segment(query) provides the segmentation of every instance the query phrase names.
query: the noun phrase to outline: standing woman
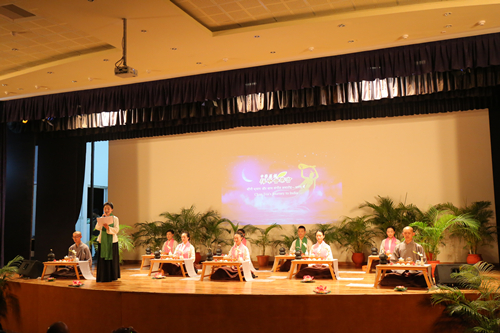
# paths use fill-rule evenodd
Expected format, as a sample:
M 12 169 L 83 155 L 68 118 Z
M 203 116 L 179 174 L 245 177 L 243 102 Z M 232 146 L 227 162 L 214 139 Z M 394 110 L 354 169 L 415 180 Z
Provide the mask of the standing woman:
M 120 278 L 119 255 L 118 237 L 117 235 L 119 231 L 119 219 L 112 214 L 113 208 L 113 204 L 110 202 L 106 202 L 103 207 L 104 213 L 102 217 L 113 216 L 113 223 L 109 224 L 104 223 L 97 240 L 99 243 L 97 257 L 98 255 L 97 266 L 97 271 L 96 282 L 109 282 L 114 281 Z

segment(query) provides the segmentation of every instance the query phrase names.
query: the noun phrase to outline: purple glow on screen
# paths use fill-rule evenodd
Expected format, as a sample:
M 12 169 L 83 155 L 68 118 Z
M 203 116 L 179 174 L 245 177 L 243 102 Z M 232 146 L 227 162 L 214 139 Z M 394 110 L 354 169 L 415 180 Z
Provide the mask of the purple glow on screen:
M 222 216 L 240 224 L 266 225 L 274 223 L 283 224 L 300 224 L 329 223 L 337 219 L 342 195 L 342 184 L 333 174 L 334 167 L 326 154 L 306 154 L 262 156 L 240 156 L 227 165 L 226 182 L 222 188 Z

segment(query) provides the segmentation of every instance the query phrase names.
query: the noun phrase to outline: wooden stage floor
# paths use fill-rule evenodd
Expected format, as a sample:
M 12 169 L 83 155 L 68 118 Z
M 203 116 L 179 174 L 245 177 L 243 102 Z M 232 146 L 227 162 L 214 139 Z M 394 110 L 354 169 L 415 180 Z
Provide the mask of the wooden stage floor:
M 391 288 L 373 288 L 375 273 L 365 274 L 359 269 L 340 265 L 339 270 L 340 280 L 318 280 L 314 283 L 306 284 L 297 279 L 287 280 L 287 273 L 258 270 L 258 277 L 254 282 L 196 280 L 173 277 L 157 280 L 147 276 L 148 270 L 139 271 L 139 265 L 122 266 L 120 281 L 105 283 L 83 280 L 84 286 L 77 288 L 68 286 L 73 280 L 58 279 L 54 282 L 16 278 L 9 284 L 11 292 L 17 300 L 17 307 L 9 309 L 6 319 L 0 319 L 5 330 L 18 333 L 44 333 L 49 325 L 57 320 L 67 322 L 71 333 L 110 333 L 118 327 L 133 326 L 139 333 L 162 332 L 218 332 L 230 329 L 235 325 L 247 332 L 301 332 L 319 328 L 325 332 L 396 332 L 404 328 L 405 333 L 420 332 L 464 332 L 459 326 L 444 315 L 442 306 L 432 306 L 430 302 L 431 293 L 424 289 L 411 289 L 406 292 L 396 292 Z M 327 295 L 315 295 L 312 290 L 319 285 L 327 286 L 331 293 Z M 496 271 L 495 275 L 500 279 L 500 273 Z

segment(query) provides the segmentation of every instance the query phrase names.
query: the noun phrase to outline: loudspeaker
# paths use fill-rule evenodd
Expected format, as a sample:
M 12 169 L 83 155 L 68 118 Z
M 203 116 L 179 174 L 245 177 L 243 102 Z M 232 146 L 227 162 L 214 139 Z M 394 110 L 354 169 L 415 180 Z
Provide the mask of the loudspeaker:
M 460 271 L 460 267 L 464 264 L 437 264 L 435 270 L 434 275 L 436 283 L 437 284 L 452 286 L 458 286 L 458 283 L 456 279 L 450 277 L 452 273 L 457 273 Z
M 43 271 L 44 266 L 42 262 L 35 260 L 24 260 L 19 267 L 18 272 L 19 275 L 33 279 L 40 277 Z

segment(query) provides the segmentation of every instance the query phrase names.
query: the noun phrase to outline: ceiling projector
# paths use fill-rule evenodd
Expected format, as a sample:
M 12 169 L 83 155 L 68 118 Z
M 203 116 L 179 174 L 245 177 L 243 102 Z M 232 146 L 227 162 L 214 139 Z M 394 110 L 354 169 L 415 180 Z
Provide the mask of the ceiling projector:
M 138 71 L 129 66 L 117 66 L 119 67 L 115 67 L 114 71 L 115 75 L 122 78 L 126 78 L 135 77 L 138 75 Z

